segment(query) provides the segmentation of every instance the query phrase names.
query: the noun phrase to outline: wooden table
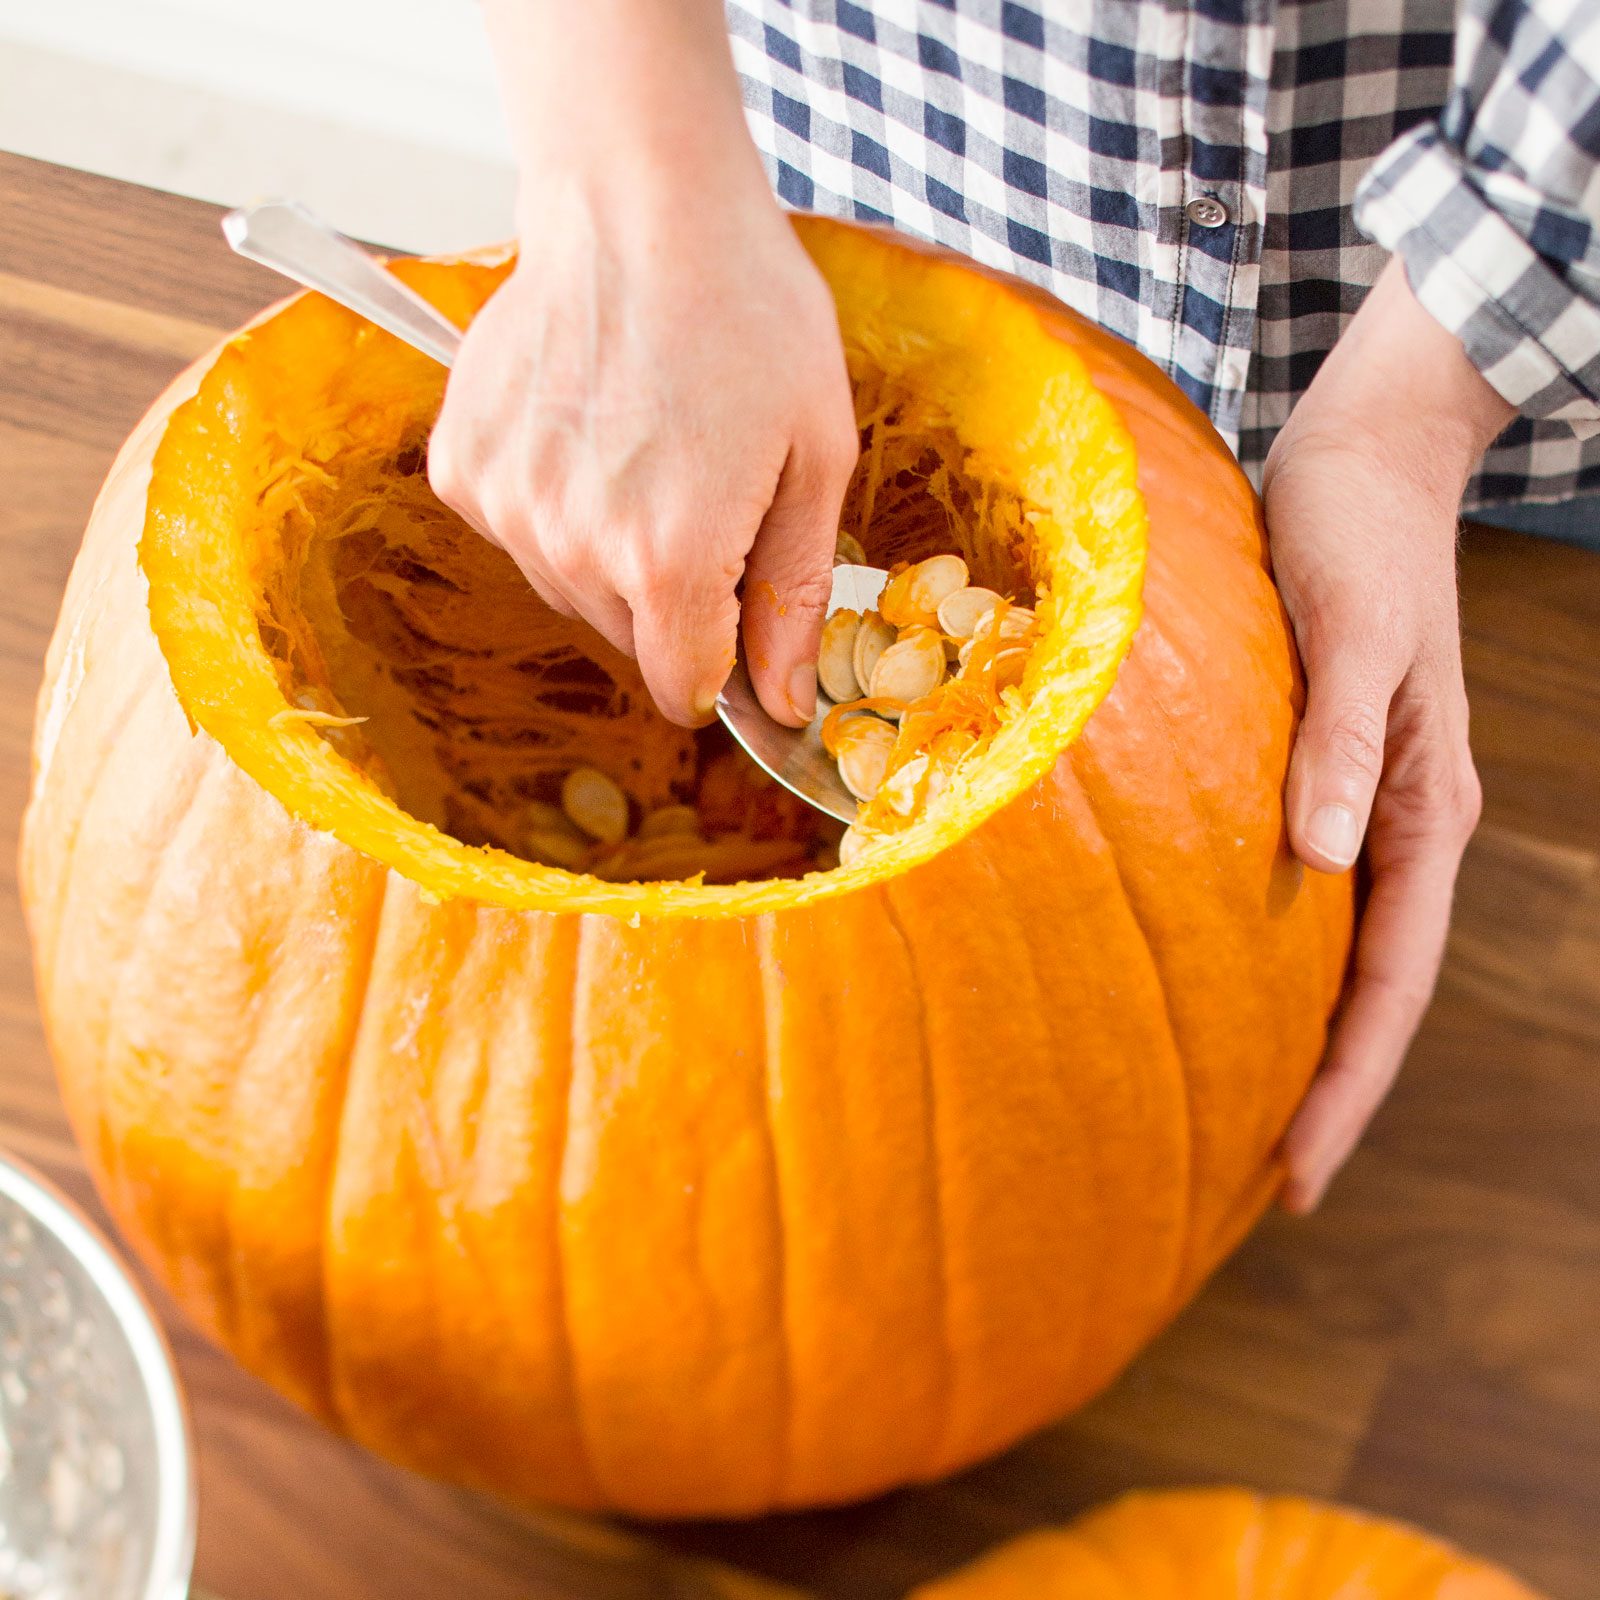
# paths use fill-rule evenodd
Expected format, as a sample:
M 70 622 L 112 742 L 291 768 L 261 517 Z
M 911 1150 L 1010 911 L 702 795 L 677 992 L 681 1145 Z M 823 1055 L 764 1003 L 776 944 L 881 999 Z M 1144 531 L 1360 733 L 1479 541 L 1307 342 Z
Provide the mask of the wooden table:
M 1589 1600 L 1600 1591 L 1600 638 L 1600 556 L 1483 529 L 1468 535 L 1463 560 L 1468 672 L 1487 817 L 1464 867 L 1455 934 L 1436 1003 L 1399 1087 L 1323 1212 L 1306 1223 L 1271 1218 L 1197 1302 L 1106 1396 L 1075 1419 L 952 1481 L 844 1511 L 737 1525 L 639 1528 L 563 1516 L 521 1517 L 388 1468 L 320 1431 L 201 1342 L 163 1302 L 197 1420 L 202 1514 L 199 1577 L 230 1600 L 478 1600 L 514 1596 L 681 1596 L 791 1588 L 823 1596 L 887 1598 L 1020 1530 L 1058 1520 L 1130 1486 L 1226 1479 L 1334 1497 L 1415 1521 L 1515 1567 L 1558 1600 Z M 210 206 L 0 156 L 0 831 L 15 836 L 40 659 L 90 501 L 118 443 L 175 370 L 280 292 L 280 283 L 225 251 Z M 59 1106 L 39 1031 L 9 849 L 0 919 L 0 1141 L 94 1205 Z

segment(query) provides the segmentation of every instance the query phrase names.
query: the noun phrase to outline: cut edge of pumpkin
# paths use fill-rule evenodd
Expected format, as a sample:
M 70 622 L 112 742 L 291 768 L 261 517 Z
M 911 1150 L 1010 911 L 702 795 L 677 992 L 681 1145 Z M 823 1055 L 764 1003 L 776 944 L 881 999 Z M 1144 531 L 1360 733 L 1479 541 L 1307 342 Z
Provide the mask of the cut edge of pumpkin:
M 359 351 L 368 378 L 442 391 L 442 369 L 319 296 L 301 296 L 223 345 L 190 399 L 174 411 L 156 452 L 139 559 L 149 585 L 150 620 L 185 716 L 295 818 L 390 868 L 433 899 L 620 917 L 741 917 L 812 904 L 903 874 L 959 840 L 1041 779 L 1108 693 L 1139 623 L 1147 528 L 1132 438 L 1072 347 L 1045 327 L 1041 312 L 1004 283 L 948 258 L 929 258 L 881 234 L 807 217 L 797 230 L 835 292 L 847 348 L 857 359 L 897 363 L 940 393 L 971 460 L 1032 505 L 1034 554 L 1045 573 L 1041 641 L 1030 664 L 1028 703 L 998 731 L 983 757 L 960 769 L 930 814 L 878 843 L 858 863 L 800 877 L 716 885 L 675 882 L 611 883 L 522 860 L 500 848 L 468 845 L 402 809 L 289 702 L 262 641 L 246 543 L 233 535 L 261 488 L 238 464 L 261 461 L 269 422 L 252 401 L 259 364 L 320 367 L 330 388 Z M 505 269 L 453 262 L 405 262 L 395 269 L 457 321 L 465 322 Z

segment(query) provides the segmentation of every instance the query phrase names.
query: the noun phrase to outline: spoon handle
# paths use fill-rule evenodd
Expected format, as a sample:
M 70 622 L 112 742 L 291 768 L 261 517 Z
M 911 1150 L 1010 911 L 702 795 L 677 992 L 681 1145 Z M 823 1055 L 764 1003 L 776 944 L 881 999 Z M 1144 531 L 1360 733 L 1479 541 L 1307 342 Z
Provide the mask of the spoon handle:
M 320 292 L 395 335 L 449 368 L 460 348 L 461 331 L 357 244 L 327 225 L 296 201 L 272 200 L 233 210 L 222 219 L 222 230 L 229 245 L 237 253 Z

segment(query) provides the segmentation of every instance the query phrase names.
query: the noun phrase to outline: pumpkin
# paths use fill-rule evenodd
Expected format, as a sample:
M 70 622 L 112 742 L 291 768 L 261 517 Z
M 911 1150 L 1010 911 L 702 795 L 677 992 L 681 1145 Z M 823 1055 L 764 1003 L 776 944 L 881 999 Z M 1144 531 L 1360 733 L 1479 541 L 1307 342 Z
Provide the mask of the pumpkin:
M 794 817 L 731 779 L 727 753 L 657 717 L 631 664 L 536 601 L 509 561 L 432 499 L 422 463 L 444 376 L 424 358 L 317 296 L 298 296 L 225 343 L 156 403 L 111 469 L 69 584 L 42 688 L 22 868 L 42 1008 L 68 1111 L 106 1202 L 139 1252 L 198 1322 L 252 1370 L 326 1422 L 401 1463 L 515 1498 L 656 1515 L 735 1514 L 849 1499 L 960 1468 L 1072 1409 L 1105 1385 L 1178 1309 L 1257 1217 L 1282 1180 L 1274 1149 L 1318 1061 L 1349 946 L 1350 883 L 1303 873 L 1286 852 L 1281 794 L 1302 689 L 1253 494 L 1212 429 L 1146 361 L 1032 290 L 884 234 L 808 218 L 798 231 L 835 293 L 866 445 L 843 525 L 883 564 L 962 548 L 977 582 L 1031 592 L 1040 623 L 1023 693 L 927 812 L 846 868 L 773 867 L 750 881 L 609 881 L 519 853 L 518 814 L 547 815 L 577 764 L 619 784 L 632 811 L 709 805 L 752 838 L 785 837 Z M 394 270 L 463 324 L 501 281 L 503 264 L 404 262 Z
M 1039 1532 L 1014 1540 L 951 1576 L 915 1590 L 909 1600 L 1358 1600 L 1540 1600 L 1536 1594 L 1507 1573 L 1401 1524 L 1301 1498 L 1264 1496 L 1238 1488 L 1134 1493 L 1089 1513 L 1066 1529 Z

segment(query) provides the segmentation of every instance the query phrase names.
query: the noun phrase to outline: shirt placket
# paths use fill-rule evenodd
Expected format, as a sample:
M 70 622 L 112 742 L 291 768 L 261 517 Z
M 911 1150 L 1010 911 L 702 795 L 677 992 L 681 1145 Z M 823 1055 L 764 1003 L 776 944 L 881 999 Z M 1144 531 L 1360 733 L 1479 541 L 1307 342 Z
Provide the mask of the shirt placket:
M 1248 376 L 1260 274 L 1267 167 L 1267 108 L 1272 58 L 1273 0 L 1167 0 L 1153 7 L 1148 47 L 1160 121 L 1160 171 L 1153 175 L 1158 222 L 1150 263 L 1152 294 L 1147 349 L 1167 349 L 1169 372 L 1233 446 L 1237 438 Z

